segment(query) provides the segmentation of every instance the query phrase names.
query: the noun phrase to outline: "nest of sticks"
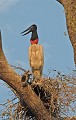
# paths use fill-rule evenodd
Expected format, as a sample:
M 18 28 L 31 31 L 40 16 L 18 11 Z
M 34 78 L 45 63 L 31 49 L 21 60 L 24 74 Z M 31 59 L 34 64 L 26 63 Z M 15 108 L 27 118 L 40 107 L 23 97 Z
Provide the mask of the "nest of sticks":
M 50 115 L 51 115 L 53 120 L 63 120 L 62 116 L 61 118 L 61 112 L 63 116 L 65 112 L 66 113 L 68 112 L 66 112 L 69 107 L 72 109 L 72 111 L 75 111 L 76 107 L 75 105 L 73 110 L 71 103 L 75 101 L 76 101 L 76 97 L 75 94 L 76 96 L 75 90 L 76 92 L 76 73 L 75 73 L 71 76 L 67 76 L 59 74 L 55 79 L 50 78 L 46 78 L 42 77 L 38 79 L 33 79 L 32 74 L 31 75 L 30 71 L 26 71 L 22 76 L 21 83 L 22 81 L 22 86 L 25 87 L 28 85 L 30 85 L 32 89 L 43 103 L 43 104 L 47 110 Z M 20 120 L 18 119 L 25 120 L 23 119 L 28 120 L 36 120 L 35 116 L 32 113 L 27 106 L 26 104 L 24 108 L 23 106 L 25 105 L 22 106 L 22 102 L 21 100 L 18 104 L 16 114 L 16 120 Z M 67 113 L 66 116 L 64 120 L 67 119 Z
M 28 70 L 27 75 L 25 72 L 22 76 L 22 86 L 24 87 L 29 84 L 30 84 L 32 89 L 41 100 L 43 103 L 45 107 L 49 113 L 50 114 L 54 117 L 57 118 L 59 117 L 59 112 L 58 97 L 59 89 L 59 85 L 57 81 L 58 80 L 50 79 L 51 78 L 47 79 L 46 78 L 34 79 L 34 80 L 30 77 L 31 75 L 29 71 Z M 18 107 L 18 111 L 19 109 L 18 113 L 18 115 L 20 111 L 23 111 L 21 117 L 22 119 L 22 115 L 26 116 L 26 119 L 24 120 L 36 120 L 36 119 L 26 105 L 25 109 L 23 106 L 23 109 L 19 103 Z

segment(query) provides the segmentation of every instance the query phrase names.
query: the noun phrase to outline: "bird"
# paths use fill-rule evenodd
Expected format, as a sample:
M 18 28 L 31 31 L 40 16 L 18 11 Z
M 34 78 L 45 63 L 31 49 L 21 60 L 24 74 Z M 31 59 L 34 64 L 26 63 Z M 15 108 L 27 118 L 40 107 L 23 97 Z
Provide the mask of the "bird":
M 29 47 L 28 51 L 29 57 L 29 61 L 31 69 L 33 74 L 33 78 L 35 79 L 39 79 L 42 75 L 44 63 L 44 53 L 42 45 L 38 44 L 39 40 L 37 30 L 37 25 L 34 24 L 32 25 L 28 28 L 22 32 L 21 33 L 22 36 L 29 34 L 31 31 L 31 36 L 30 41 L 31 45 Z

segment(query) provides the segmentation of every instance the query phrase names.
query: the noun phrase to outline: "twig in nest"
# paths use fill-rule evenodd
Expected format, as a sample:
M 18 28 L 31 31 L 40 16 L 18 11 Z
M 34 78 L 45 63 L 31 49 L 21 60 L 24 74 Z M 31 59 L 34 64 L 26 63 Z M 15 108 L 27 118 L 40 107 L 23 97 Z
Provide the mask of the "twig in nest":
M 12 65 L 9 65 L 15 69 L 19 69 L 25 72 L 28 72 L 26 70 L 21 67 L 16 66 Z

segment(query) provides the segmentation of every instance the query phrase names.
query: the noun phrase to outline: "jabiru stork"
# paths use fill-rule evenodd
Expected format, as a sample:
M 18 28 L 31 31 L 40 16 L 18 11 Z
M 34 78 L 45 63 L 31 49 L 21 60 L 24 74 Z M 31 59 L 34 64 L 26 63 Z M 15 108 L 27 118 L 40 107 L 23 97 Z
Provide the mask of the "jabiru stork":
M 22 32 L 21 31 L 22 36 L 26 35 L 31 32 L 31 34 L 32 32 L 30 41 L 31 45 L 29 47 L 28 52 L 29 56 L 29 60 L 31 68 L 33 75 L 33 76 L 35 79 L 39 79 L 42 75 L 43 68 L 44 62 L 44 54 L 42 45 L 39 45 L 38 42 L 39 40 L 37 32 L 37 26 L 34 24 L 32 25 L 28 28 Z

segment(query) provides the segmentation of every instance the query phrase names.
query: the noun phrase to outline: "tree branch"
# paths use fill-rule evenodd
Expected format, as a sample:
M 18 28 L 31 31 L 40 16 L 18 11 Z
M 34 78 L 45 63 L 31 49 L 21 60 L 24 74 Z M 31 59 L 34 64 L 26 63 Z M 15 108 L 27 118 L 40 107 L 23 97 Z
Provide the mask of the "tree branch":
M 42 102 L 34 92 L 31 88 L 30 84 L 29 86 L 28 84 L 27 86 L 23 88 L 21 82 L 21 76 L 16 73 L 10 66 L 7 61 L 2 49 L 2 44 L 1 31 L 0 33 L 0 79 L 7 83 L 15 92 L 16 94 L 19 98 L 20 100 L 21 98 L 21 102 L 23 101 L 28 107 L 28 108 L 35 116 L 38 120 L 51 120 L 51 118 L 49 114 L 44 106 Z
M 76 65 L 76 0 L 56 0 L 64 6 L 66 19 L 67 28 L 69 35 L 70 40 L 73 47 L 74 53 L 74 61 Z

